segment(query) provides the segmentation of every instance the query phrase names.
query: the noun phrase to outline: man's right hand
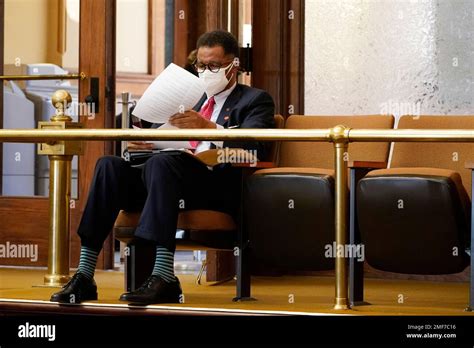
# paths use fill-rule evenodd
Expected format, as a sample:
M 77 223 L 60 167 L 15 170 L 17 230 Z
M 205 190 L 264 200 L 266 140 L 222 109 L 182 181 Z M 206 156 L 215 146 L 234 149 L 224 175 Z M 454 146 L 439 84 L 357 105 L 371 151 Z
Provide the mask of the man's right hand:
M 143 141 L 129 141 L 127 145 L 128 150 L 133 150 L 137 151 L 142 150 L 152 150 L 154 147 L 155 146 L 151 143 Z

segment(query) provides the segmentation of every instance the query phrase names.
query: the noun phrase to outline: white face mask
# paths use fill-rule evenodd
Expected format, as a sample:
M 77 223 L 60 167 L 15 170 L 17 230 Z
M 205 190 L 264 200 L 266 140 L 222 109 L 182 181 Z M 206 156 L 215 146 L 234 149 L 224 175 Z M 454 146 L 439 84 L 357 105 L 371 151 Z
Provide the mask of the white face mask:
M 223 91 L 229 82 L 226 76 L 226 73 L 231 66 L 233 66 L 233 62 L 226 67 L 221 67 L 218 73 L 214 73 L 207 69 L 203 73 L 199 73 L 199 78 L 203 80 L 205 84 L 205 88 L 206 94 L 209 98 Z

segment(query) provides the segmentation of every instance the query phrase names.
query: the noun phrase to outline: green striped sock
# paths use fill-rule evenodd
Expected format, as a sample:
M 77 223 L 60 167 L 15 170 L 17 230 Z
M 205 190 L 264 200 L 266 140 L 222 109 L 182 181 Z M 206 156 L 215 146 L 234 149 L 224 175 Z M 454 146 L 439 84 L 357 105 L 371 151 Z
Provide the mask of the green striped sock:
M 160 277 L 167 282 L 172 282 L 176 281 L 174 273 L 174 253 L 169 251 L 165 247 L 156 246 L 156 256 L 154 268 L 152 274 Z
M 96 251 L 84 246 L 81 246 L 80 259 L 79 261 L 78 272 L 81 273 L 87 277 L 87 278 L 92 279 L 94 276 L 95 269 L 99 252 Z

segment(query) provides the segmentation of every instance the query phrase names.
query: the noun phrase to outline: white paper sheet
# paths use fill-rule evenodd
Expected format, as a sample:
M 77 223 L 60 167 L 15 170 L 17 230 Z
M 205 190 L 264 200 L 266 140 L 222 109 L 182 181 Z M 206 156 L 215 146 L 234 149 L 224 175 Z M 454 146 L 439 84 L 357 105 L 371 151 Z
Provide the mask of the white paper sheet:
M 154 148 L 157 149 L 190 149 L 191 145 L 189 141 L 148 141 L 146 142 L 154 144 Z M 166 123 L 156 129 L 178 129 L 178 128 L 168 123 Z M 141 129 L 141 128 L 134 126 L 132 127 L 135 129 Z
M 177 113 L 192 109 L 199 101 L 206 91 L 202 80 L 184 69 L 172 63 L 150 84 L 138 102 L 133 112 L 136 117 L 154 123 L 166 123 L 171 116 Z

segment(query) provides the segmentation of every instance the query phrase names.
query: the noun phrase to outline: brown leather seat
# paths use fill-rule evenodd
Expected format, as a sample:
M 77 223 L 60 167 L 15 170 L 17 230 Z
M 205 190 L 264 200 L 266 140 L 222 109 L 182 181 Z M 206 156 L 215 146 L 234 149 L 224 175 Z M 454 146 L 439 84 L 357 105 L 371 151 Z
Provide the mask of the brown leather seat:
M 258 170 L 247 180 L 245 194 L 245 225 L 249 230 L 252 256 L 252 262 L 263 267 L 266 271 L 270 269 L 282 271 L 291 270 L 325 270 L 334 268 L 334 259 L 325 257 L 325 247 L 332 244 L 335 236 L 334 217 L 334 150 L 332 144 L 317 142 L 283 142 L 281 146 L 278 168 Z M 393 127 L 394 120 L 392 116 L 295 116 L 287 118 L 286 129 L 313 129 L 330 128 L 340 124 L 355 128 L 374 128 L 389 129 Z M 388 161 L 389 143 L 356 143 L 349 147 L 348 160 L 366 160 Z
M 357 192 L 357 207 L 360 232 L 365 248 L 366 260 L 373 267 L 387 271 L 414 274 L 443 274 L 456 273 L 466 269 L 469 259 L 465 251 L 469 244 L 471 179 L 470 171 L 464 168 L 464 163 L 474 157 L 474 143 L 395 143 L 393 151 L 391 169 L 377 170 L 371 172 L 359 182 Z M 474 116 L 423 116 L 419 117 L 405 116 L 400 119 L 399 129 L 474 129 Z
M 185 230 L 184 234 L 178 233 L 176 243 L 177 250 L 201 250 L 212 249 L 231 250 L 235 247 L 237 240 L 237 227 L 236 223 L 231 215 L 217 211 L 205 210 L 190 210 L 179 213 L 177 225 L 178 229 Z M 141 212 L 129 212 L 121 210 L 114 225 L 114 230 L 115 238 L 129 245 L 131 252 L 135 252 L 136 247 L 130 247 L 136 242 L 133 235 L 138 224 Z M 143 279 L 136 279 L 134 274 L 136 265 L 126 264 L 126 277 L 133 279 L 131 280 L 126 280 L 126 286 L 127 292 L 136 287 Z M 271 146 L 267 161 L 276 162 L 280 144 L 276 142 Z M 284 128 L 284 118 L 280 115 L 275 115 L 275 120 L 276 128 Z M 135 262 L 140 255 L 134 255 L 126 259 L 126 263 Z M 153 265 L 151 261 L 141 263 L 151 268 Z

